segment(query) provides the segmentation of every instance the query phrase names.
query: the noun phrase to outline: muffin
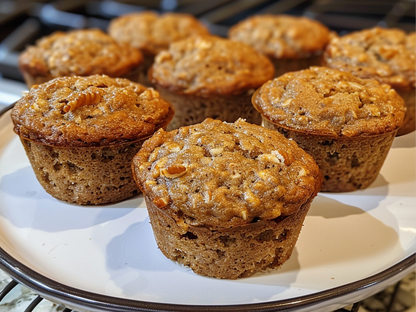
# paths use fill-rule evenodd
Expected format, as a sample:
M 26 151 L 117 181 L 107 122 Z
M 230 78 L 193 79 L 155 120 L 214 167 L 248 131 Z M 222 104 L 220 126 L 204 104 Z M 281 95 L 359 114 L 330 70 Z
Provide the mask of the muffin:
M 160 128 L 165 127 L 174 115 L 170 104 L 161 99 L 156 91 L 122 78 L 111 78 L 100 74 L 87 77 L 74 76 L 57 78 L 40 85 L 33 86 L 26 95 L 17 102 L 11 113 L 15 133 L 19 136 L 39 183 L 51 196 L 64 201 L 83 205 L 111 203 L 136 195 L 139 191 L 132 176 L 131 161 L 145 140 Z
M 402 98 L 388 84 L 381 84 L 373 79 L 362 79 L 354 76 L 350 73 L 323 67 L 312 67 L 309 69 L 288 73 L 265 84 L 253 94 L 253 104 L 263 117 L 263 124 L 266 128 L 275 129 L 296 142 L 301 147 L 313 157 L 320 168 L 324 177 L 322 191 L 335 192 L 344 192 L 367 188 L 376 178 L 388 153 L 398 128 L 402 125 L 406 110 Z
M 203 36 L 190 38 L 175 42 L 170 45 L 169 50 L 162 51 L 156 57 L 155 62 L 148 72 L 149 79 L 164 98 L 172 104 L 175 109 L 175 117 L 168 129 L 173 129 L 202 122 L 206 118 L 218 119 L 229 122 L 233 122 L 240 118 L 244 118 L 251 123 L 260 124 L 261 120 L 260 116 L 251 105 L 251 97 L 254 90 L 273 77 L 274 71 L 273 65 L 265 56 L 244 44 L 213 36 Z
M 231 123 L 206 118 L 202 123 L 167 132 L 161 129 L 145 143 L 133 160 L 132 165 L 136 182 L 144 194 L 151 224 L 157 244 L 166 257 L 191 268 L 197 274 L 218 278 L 231 279 L 250 276 L 256 272 L 279 267 L 290 257 L 298 237 L 310 205 L 320 188 L 322 179 L 319 169 L 313 159 L 293 141 L 285 139 L 281 134 L 241 120 Z
M 143 53 L 144 57 L 144 64 L 139 82 L 149 86 L 150 84 L 147 78 L 147 72 L 154 61 L 155 55 L 164 50 L 168 49 L 170 43 L 196 35 L 208 35 L 209 31 L 200 21 L 191 15 L 182 13 L 167 13 L 161 14 L 151 11 L 144 11 L 127 14 L 111 20 L 108 29 L 108 34 L 120 43 L 128 43 Z
M 328 28 L 320 22 L 304 17 L 298 17 L 294 16 L 265 14 L 266 15 L 255 15 L 243 20 L 230 28 L 228 35 L 231 40 L 243 42 L 251 46 L 271 59 L 275 67 L 275 78 L 287 72 L 300 70 L 315 65 L 321 65 L 323 51 L 330 39 L 330 32 Z
M 402 126 L 398 131 L 397 135 L 401 135 L 409 133 L 415 130 L 415 85 L 416 39 L 415 32 L 407 33 L 402 30 L 394 28 L 390 29 L 376 27 L 371 29 L 367 29 L 351 33 L 341 37 L 336 37 L 331 40 L 326 49 L 324 56 L 324 62 L 325 66 L 349 72 L 361 78 L 372 78 L 377 80 L 381 83 L 388 84 L 394 88 L 404 100 L 407 110 L 405 121 Z
M 28 87 L 37 84 L 41 84 L 54 78 L 66 76 L 86 76 L 98 74 L 103 74 L 113 77 L 120 77 L 129 79 L 133 81 L 137 81 L 140 66 L 143 62 L 143 57 L 141 53 L 129 45 L 122 43 L 119 44 L 108 35 L 99 29 L 83 29 L 66 32 L 58 31 L 53 33 L 38 40 L 34 46 L 27 47 L 19 56 L 19 67 L 22 74 Z

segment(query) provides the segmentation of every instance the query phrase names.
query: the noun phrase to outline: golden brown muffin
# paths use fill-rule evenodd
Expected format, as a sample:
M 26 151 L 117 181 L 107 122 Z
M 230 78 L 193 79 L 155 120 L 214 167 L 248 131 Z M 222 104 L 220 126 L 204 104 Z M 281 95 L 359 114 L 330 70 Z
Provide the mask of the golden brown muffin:
M 146 142 L 134 158 L 132 163 L 135 180 L 144 194 L 156 241 L 163 254 L 170 259 L 191 267 L 195 273 L 212 277 L 232 279 L 249 276 L 264 269 L 279 267 L 290 257 L 310 205 L 320 188 L 322 179 L 319 169 L 313 159 L 293 141 L 286 139 L 277 132 L 238 120 L 234 124 L 206 118 L 202 123 L 167 132 L 160 130 Z
M 209 31 L 200 21 L 191 15 L 182 13 L 167 13 L 161 14 L 151 11 L 145 11 L 127 14 L 111 20 L 108 30 L 109 34 L 117 41 L 121 43 L 128 43 L 143 53 L 145 61 L 145 65 L 143 68 L 143 74 L 140 82 L 148 85 L 147 75 L 147 71 L 153 63 L 155 55 L 164 50 L 168 49 L 170 43 L 193 36 L 200 35 L 208 35 Z
M 330 39 L 330 32 L 328 28 L 320 22 L 304 17 L 300 17 L 285 15 L 276 15 L 267 14 L 252 16 L 238 23 L 230 28 L 228 35 L 231 40 L 243 42 L 249 45 L 270 58 L 275 66 L 275 78 L 287 72 L 305 69 L 313 65 L 321 65 L 323 51 Z
M 122 78 L 111 78 L 102 74 L 86 77 L 73 76 L 53 79 L 41 85 L 34 85 L 28 93 L 16 103 L 11 114 L 14 125 L 14 130 L 19 136 L 38 180 L 42 186 L 50 195 L 68 202 L 86 205 L 91 204 L 101 204 L 119 201 L 137 194 L 138 190 L 133 179 L 131 169 L 131 161 L 145 140 L 157 130 L 166 126 L 173 117 L 173 112 L 170 104 L 161 99 L 156 91 Z
M 230 122 L 234 122 L 239 118 L 245 118 L 248 122 L 260 124 L 261 119 L 250 103 L 252 93 L 265 82 L 273 78 L 274 70 L 270 61 L 264 56 L 245 44 L 213 36 L 205 36 L 186 39 L 172 43 L 169 49 L 158 54 L 153 65 L 149 71 L 149 79 L 165 99 L 172 103 L 175 109 L 175 117 L 169 128 L 172 129 L 201 122 L 208 117 Z
M 120 77 L 127 78 L 133 81 L 137 81 L 138 77 L 139 67 L 143 62 L 143 57 L 141 53 L 129 45 L 123 43 L 119 44 L 108 35 L 99 29 L 84 29 L 66 32 L 58 31 L 37 41 L 36 45 L 27 47 L 19 57 L 19 67 L 25 79 L 27 85 L 30 87 L 35 84 L 40 84 L 57 77 L 70 76 L 87 76 L 97 74 L 103 74 L 113 77 Z
M 373 79 L 361 79 L 354 76 L 350 73 L 323 67 L 313 67 L 309 69 L 285 74 L 263 85 L 253 96 L 253 104 L 263 117 L 263 123 L 265 127 L 277 130 L 295 141 L 306 151 L 313 156 L 324 176 L 322 191 L 338 192 L 351 191 L 368 187 L 376 178 L 388 153 L 398 128 L 402 125 L 406 109 L 402 98 L 388 84 L 381 84 Z
M 404 123 L 396 135 L 401 135 L 409 133 L 415 130 L 416 125 L 415 116 L 415 100 L 416 72 L 415 68 L 416 56 L 416 39 L 415 32 L 407 33 L 399 29 L 387 29 L 376 27 L 371 29 L 367 29 L 351 33 L 341 37 L 336 37 L 332 39 L 326 49 L 324 56 L 324 64 L 329 67 L 350 72 L 356 76 L 362 78 L 372 78 L 377 80 L 381 83 L 388 84 L 394 88 L 405 101 L 407 109 L 406 118 Z

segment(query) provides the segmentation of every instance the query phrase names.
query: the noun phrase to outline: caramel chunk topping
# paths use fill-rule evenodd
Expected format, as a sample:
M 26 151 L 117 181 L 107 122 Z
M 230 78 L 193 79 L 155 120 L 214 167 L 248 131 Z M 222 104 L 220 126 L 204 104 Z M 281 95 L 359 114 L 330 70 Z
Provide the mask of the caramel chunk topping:
M 174 218 L 186 219 L 187 225 L 231 227 L 249 223 L 257 219 L 272 219 L 294 213 L 311 197 L 319 191 L 322 177 L 318 167 L 310 156 L 297 146 L 295 142 L 285 138 L 280 133 L 247 123 L 241 120 L 234 123 L 227 123 L 207 118 L 203 123 L 168 132 L 161 130 L 145 142 L 133 161 L 133 166 L 137 181 L 141 189 L 158 207 L 162 206 L 160 198 L 170 198 L 170 202 L 163 210 Z

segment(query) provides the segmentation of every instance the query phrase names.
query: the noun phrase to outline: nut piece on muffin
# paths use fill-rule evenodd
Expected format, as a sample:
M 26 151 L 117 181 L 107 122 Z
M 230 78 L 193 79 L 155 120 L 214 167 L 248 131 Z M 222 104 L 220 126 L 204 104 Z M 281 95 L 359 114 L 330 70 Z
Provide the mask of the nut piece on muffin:
M 351 191 L 367 188 L 376 178 L 390 149 L 392 143 L 398 129 L 402 125 L 406 110 L 402 99 L 390 85 L 380 83 L 373 79 L 362 79 L 354 76 L 350 73 L 323 67 L 312 67 L 309 69 L 285 74 L 263 85 L 253 96 L 253 104 L 263 117 L 263 125 L 267 128 L 278 130 L 288 138 L 295 140 L 305 151 L 312 155 L 322 172 L 324 177 L 322 191 L 335 192 Z
M 404 100 L 407 108 L 406 118 L 404 123 L 396 135 L 401 135 L 409 133 L 415 130 L 416 126 L 415 115 L 415 100 L 416 72 L 415 68 L 416 58 L 416 40 L 415 32 L 407 33 L 400 29 L 395 28 L 387 29 L 377 27 L 354 32 L 341 37 L 334 37 L 327 46 L 324 56 L 324 62 L 325 66 L 349 72 L 360 78 L 372 78 L 377 80 L 381 83 L 388 84 L 394 88 Z
M 147 71 L 153 63 L 155 56 L 162 51 L 168 49 L 170 43 L 193 36 L 209 35 L 209 32 L 205 25 L 192 15 L 181 13 L 167 13 L 161 14 L 151 11 L 145 11 L 127 14 L 113 19 L 110 23 L 108 29 L 109 35 L 117 41 L 121 43 L 127 43 L 141 51 L 144 56 L 144 64 L 141 79 L 139 82 L 149 86 L 147 78 Z
M 175 109 L 175 117 L 168 129 L 173 129 L 202 122 L 206 118 L 212 118 L 234 123 L 239 117 L 244 118 L 251 123 L 260 124 L 261 118 L 251 104 L 251 96 L 255 89 L 274 77 L 274 70 L 273 66 L 268 58 L 245 44 L 214 36 L 204 36 L 186 39 L 172 43 L 168 49 L 159 53 L 156 57 L 155 62 L 148 72 L 149 79 L 164 98 L 170 102 Z
M 312 158 L 292 141 L 277 132 L 239 120 L 234 123 L 228 123 L 206 118 L 202 123 L 167 132 L 160 130 L 144 143 L 132 162 L 135 180 L 145 196 L 149 216 L 157 244 L 166 257 L 191 268 L 197 274 L 218 278 L 233 279 L 250 276 L 256 272 L 279 267 L 290 257 L 312 201 L 320 189 L 322 177 L 318 167 Z
M 305 69 L 314 65 L 321 65 L 323 52 L 330 39 L 330 32 L 328 28 L 318 21 L 310 19 L 306 17 L 300 17 L 285 15 L 278 15 L 267 14 L 252 16 L 238 23 L 230 28 L 228 35 L 231 40 L 243 42 L 251 46 L 271 59 L 275 67 L 275 78 L 287 72 Z
M 115 202 L 131 197 L 139 192 L 132 176 L 131 161 L 145 140 L 160 128 L 165 128 L 173 117 L 173 111 L 171 105 L 159 97 L 158 92 L 123 78 L 111 78 L 102 74 L 86 77 L 75 76 L 56 78 L 40 85 L 33 86 L 26 95 L 17 102 L 11 113 L 15 133 L 19 136 L 38 180 L 47 193 L 58 199 L 73 203 L 85 205 Z
M 19 67 L 28 87 L 37 84 L 41 84 L 54 78 L 66 76 L 86 76 L 98 74 L 103 74 L 112 77 L 118 77 L 127 78 L 133 81 L 137 81 L 140 66 L 143 62 L 143 57 L 141 53 L 129 45 L 124 43 L 118 43 L 107 34 L 98 29 L 83 29 L 66 32 L 58 31 L 53 33 L 38 40 L 34 46 L 27 47 L 19 56 Z

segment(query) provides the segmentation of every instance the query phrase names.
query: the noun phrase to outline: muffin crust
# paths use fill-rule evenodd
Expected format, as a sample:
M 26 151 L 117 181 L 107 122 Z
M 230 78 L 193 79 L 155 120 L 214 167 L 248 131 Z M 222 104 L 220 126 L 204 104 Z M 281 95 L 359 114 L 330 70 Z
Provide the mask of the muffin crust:
M 57 146 L 99 146 L 114 145 L 144 138 L 150 136 L 155 131 L 168 123 L 172 119 L 173 110 L 169 103 L 160 98 L 157 92 L 152 89 L 148 89 L 141 85 L 121 78 L 112 78 L 102 75 L 95 75 L 88 77 L 80 77 L 76 76 L 57 78 L 41 85 L 35 86 L 21 99 L 17 102 L 11 114 L 14 125 L 14 131 L 22 137 L 39 143 Z M 80 105 L 74 109 L 66 112 L 68 105 Z
M 59 31 L 38 40 L 34 46 L 29 46 L 19 57 L 19 67 L 23 73 L 27 73 L 35 77 L 42 76 L 51 78 L 74 75 L 85 76 L 97 74 L 104 74 L 113 77 L 119 77 L 127 73 L 138 66 L 143 62 L 143 57 L 141 53 L 127 44 L 119 44 L 107 34 L 98 29 L 83 29 L 81 30 L 74 30 L 66 33 Z
M 351 137 L 361 135 L 374 135 L 395 130 L 401 126 L 405 113 L 405 109 L 402 98 L 388 85 L 379 83 L 373 79 L 362 79 L 355 77 L 350 73 L 328 68 L 318 67 L 311 67 L 310 69 L 286 74 L 267 83 L 253 95 L 253 104 L 256 108 L 267 120 L 282 127 L 313 134 L 317 134 L 335 137 Z
M 160 130 L 145 143 L 132 162 L 136 181 L 140 188 L 156 206 L 178 222 L 184 222 L 188 225 L 197 226 L 228 228 L 250 224 L 254 220 L 269 220 L 296 213 L 305 202 L 316 195 L 320 188 L 321 178 L 318 168 L 311 157 L 297 146 L 295 142 L 285 139 L 281 134 L 239 120 L 234 123 L 225 123 L 217 120 L 207 119 L 203 123 L 168 132 Z
M 319 22 L 305 17 L 297 17 L 285 15 L 276 15 L 267 14 L 263 15 L 256 15 L 240 22 L 232 27 L 229 32 L 229 38 L 233 40 L 243 42 L 251 46 L 260 52 L 271 58 L 278 59 L 294 59 L 310 57 L 317 54 L 321 54 L 329 40 L 330 33 L 328 28 Z
M 154 64 L 149 71 L 149 80 L 153 83 L 167 89 L 180 94 L 191 94 L 205 97 L 215 95 L 227 95 L 240 94 L 257 87 L 274 76 L 274 68 L 270 61 L 264 56 L 245 44 L 213 36 L 204 36 L 181 40 L 171 44 L 169 50 L 160 52 L 156 57 Z
M 128 43 L 140 51 L 145 55 L 154 55 L 168 48 L 170 43 L 196 35 L 208 35 L 209 33 L 206 27 L 194 17 L 192 15 L 179 13 L 168 13 L 160 14 L 150 11 L 145 11 L 138 13 L 133 13 L 121 16 L 112 20 L 108 29 L 110 35 L 117 41 L 121 43 Z
M 394 28 L 390 29 L 375 27 L 375 28 L 354 32 L 341 37 L 336 37 L 331 40 L 326 49 L 324 57 L 326 66 L 350 72 L 359 77 L 364 78 L 372 78 L 376 79 L 382 83 L 386 83 L 395 88 L 415 88 L 416 83 L 415 78 L 416 72 L 415 68 L 416 54 L 416 37 L 414 32 L 408 34 L 402 30 Z

